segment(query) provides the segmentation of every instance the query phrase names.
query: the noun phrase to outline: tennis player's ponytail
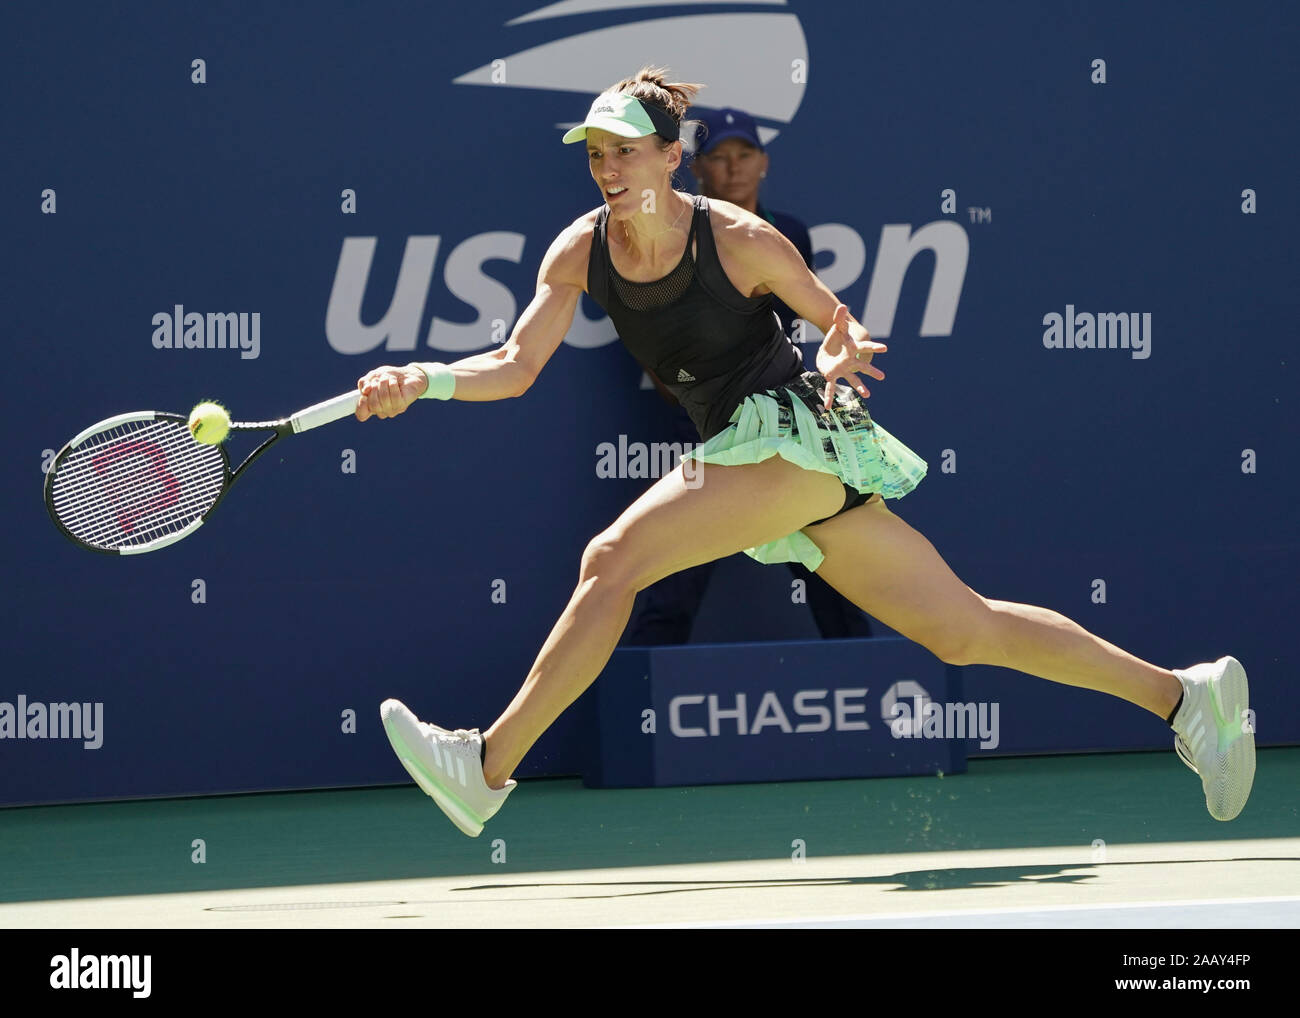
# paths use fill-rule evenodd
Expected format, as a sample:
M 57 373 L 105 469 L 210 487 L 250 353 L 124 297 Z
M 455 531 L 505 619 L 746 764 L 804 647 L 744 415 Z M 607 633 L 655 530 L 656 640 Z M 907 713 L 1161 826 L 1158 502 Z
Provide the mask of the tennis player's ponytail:
M 643 103 L 653 105 L 667 113 L 680 125 L 695 95 L 704 85 L 696 83 L 667 82 L 668 68 L 646 66 L 639 70 L 635 76 L 622 80 L 605 91 L 630 94 Z M 667 141 L 660 146 L 666 147 Z

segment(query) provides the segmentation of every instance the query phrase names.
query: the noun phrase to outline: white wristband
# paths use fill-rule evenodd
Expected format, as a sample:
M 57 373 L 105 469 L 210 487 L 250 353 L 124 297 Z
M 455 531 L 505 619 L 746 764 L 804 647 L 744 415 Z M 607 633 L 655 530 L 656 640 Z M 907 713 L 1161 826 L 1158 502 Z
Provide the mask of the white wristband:
M 455 389 L 456 379 L 451 369 L 447 364 L 433 362 L 429 363 L 421 363 L 417 362 L 413 364 L 425 373 L 428 383 L 426 391 L 421 395 L 421 399 L 429 398 L 443 400 L 452 400 Z

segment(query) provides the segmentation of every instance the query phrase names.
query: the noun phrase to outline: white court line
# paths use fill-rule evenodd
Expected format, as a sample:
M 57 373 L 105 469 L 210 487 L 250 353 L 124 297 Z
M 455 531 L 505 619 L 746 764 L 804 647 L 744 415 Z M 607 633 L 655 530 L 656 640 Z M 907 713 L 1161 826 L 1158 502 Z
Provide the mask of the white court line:
M 703 922 L 679 923 L 608 927 L 614 929 L 669 929 L 747 927 L 766 925 L 826 924 L 830 923 L 906 921 L 923 922 L 936 919 L 981 916 L 1080 912 L 1128 909 L 1190 908 L 1211 906 L 1300 903 L 1300 895 L 1275 897 L 1211 899 L 1100 903 L 1090 904 L 974 909 L 947 911 L 919 911 L 895 913 L 867 913 Z

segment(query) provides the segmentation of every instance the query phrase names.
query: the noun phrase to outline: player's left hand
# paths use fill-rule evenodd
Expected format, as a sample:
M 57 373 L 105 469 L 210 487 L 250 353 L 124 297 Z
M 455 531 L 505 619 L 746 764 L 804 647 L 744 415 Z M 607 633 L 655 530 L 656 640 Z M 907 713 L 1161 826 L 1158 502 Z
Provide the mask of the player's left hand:
M 836 308 L 832 325 L 816 355 L 817 370 L 827 379 L 825 408 L 832 409 L 837 380 L 842 379 L 864 397 L 870 397 L 870 391 L 858 375 L 865 374 L 879 380 L 886 378 L 883 371 L 871 364 L 873 355 L 888 350 L 886 345 L 872 341 L 866 329 L 849 315 L 847 307 L 840 303 Z

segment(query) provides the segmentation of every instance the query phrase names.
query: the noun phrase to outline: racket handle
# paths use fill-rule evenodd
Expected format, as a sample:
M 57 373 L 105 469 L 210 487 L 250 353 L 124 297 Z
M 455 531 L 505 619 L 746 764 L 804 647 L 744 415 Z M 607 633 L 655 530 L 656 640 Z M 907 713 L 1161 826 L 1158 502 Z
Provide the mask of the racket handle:
M 330 423 L 355 413 L 360 396 L 359 390 L 349 392 L 299 411 L 290 417 L 290 423 L 295 434 Z

